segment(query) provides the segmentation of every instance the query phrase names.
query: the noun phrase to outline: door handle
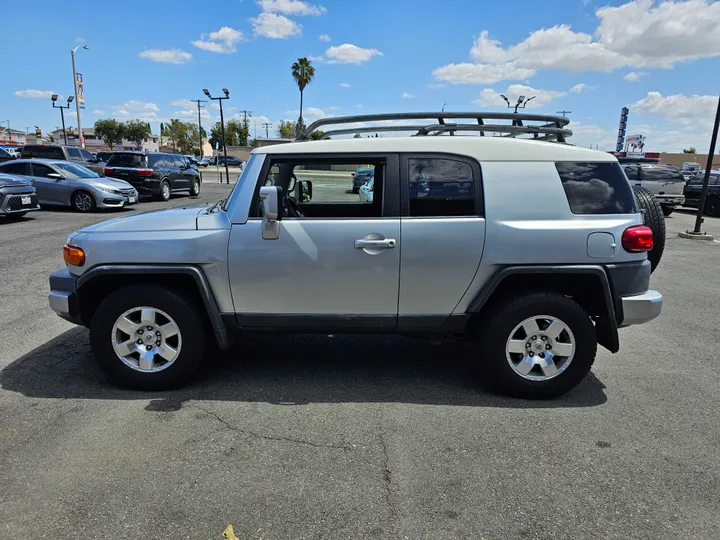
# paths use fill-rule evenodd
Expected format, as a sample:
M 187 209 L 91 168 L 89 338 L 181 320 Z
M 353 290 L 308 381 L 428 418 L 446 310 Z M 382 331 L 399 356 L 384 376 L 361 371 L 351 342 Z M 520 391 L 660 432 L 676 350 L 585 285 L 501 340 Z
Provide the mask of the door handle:
M 375 249 L 394 248 L 396 244 L 395 239 L 369 240 L 359 239 L 354 241 L 354 247 L 360 249 L 367 249 L 365 248 Z

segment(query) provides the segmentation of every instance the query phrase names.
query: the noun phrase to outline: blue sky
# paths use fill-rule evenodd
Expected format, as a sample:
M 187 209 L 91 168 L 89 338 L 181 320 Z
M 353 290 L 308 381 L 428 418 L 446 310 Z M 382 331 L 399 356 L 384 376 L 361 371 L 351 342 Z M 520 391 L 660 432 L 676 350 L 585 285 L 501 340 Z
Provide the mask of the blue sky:
M 621 106 L 630 106 L 629 131 L 645 134 L 648 150 L 680 150 L 690 145 L 707 150 L 720 80 L 720 2 L 701 0 L 666 2 L 658 0 L 511 0 L 503 3 L 474 0 L 324 0 L 318 3 L 295 0 L 221 0 L 212 3 L 126 0 L 112 10 L 103 2 L 78 0 L 65 6 L 40 0 L 31 5 L 11 2 L 0 11 L 0 37 L 18 53 L 4 58 L 0 88 L 0 120 L 18 129 L 38 125 L 46 132 L 60 124 L 59 112 L 51 107 L 49 94 L 73 95 L 70 49 L 86 43 L 90 50 L 78 50 L 77 61 L 85 83 L 84 127 L 103 117 L 150 120 L 154 131 L 168 118 L 197 119 L 197 112 L 187 100 L 203 98 L 202 87 L 216 94 L 225 86 L 231 92 L 226 119 L 244 109 L 251 110 L 260 136 L 262 122 L 297 118 L 300 97 L 290 74 L 290 64 L 300 56 L 312 57 L 317 76 L 305 92 L 306 122 L 325 115 L 402 111 L 441 110 L 499 110 L 505 106 L 498 94 L 516 98 L 519 94 L 535 95 L 534 112 L 572 111 L 573 143 L 613 149 Z M 218 112 L 207 104 L 204 122 L 218 120 Z M 72 113 L 66 124 L 77 125 Z

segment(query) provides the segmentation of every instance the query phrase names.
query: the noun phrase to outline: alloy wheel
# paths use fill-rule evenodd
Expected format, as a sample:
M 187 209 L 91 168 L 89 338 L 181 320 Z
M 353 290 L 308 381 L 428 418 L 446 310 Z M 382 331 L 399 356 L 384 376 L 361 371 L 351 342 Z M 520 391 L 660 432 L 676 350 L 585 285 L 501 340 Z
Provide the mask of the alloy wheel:
M 172 365 L 180 353 L 182 345 L 182 338 L 179 327 L 173 319 L 165 312 L 156 308 L 141 306 L 128 310 L 118 317 L 112 328 L 111 340 L 113 348 L 118 358 L 131 369 L 145 373 L 162 371 Z
M 556 377 L 568 368 L 575 354 L 576 344 L 574 336 L 568 325 L 556 317 L 548 315 L 538 315 L 526 319 L 516 326 L 512 331 L 506 342 L 506 358 L 514 372 L 521 377 L 528 380 L 542 382 Z

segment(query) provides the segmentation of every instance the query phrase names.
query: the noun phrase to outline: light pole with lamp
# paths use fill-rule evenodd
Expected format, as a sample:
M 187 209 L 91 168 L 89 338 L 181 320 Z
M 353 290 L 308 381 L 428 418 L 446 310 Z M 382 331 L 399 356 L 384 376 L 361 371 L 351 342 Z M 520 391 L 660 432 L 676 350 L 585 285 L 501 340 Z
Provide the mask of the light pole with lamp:
M 720 125 L 720 98 L 719 100 L 708 155 L 703 181 L 703 185 L 694 228 L 692 232 L 688 231 L 689 235 L 704 236 L 700 229 L 703 222 L 703 218 L 709 185 L 710 174 L 713 166 L 713 159 L 717 141 L 718 133 Z
M 87 50 L 90 48 L 86 45 L 80 45 L 75 47 L 71 52 L 73 75 L 75 94 L 75 96 L 79 96 L 77 76 L 75 60 L 75 55 L 76 51 L 80 48 Z M 80 110 L 80 99 L 76 99 L 76 110 L 78 129 L 80 140 L 81 147 L 85 149 L 85 142 L 83 134 L 81 125 Z
M 227 152 L 225 134 L 224 124 L 223 109 L 222 101 L 229 98 L 229 93 L 228 89 L 224 88 L 222 90 L 226 97 L 212 97 L 208 90 L 209 89 L 203 89 L 203 93 L 211 100 L 218 100 L 219 102 L 221 121 L 221 131 L 223 146 L 224 161 L 226 172 L 226 183 L 230 184 L 229 183 L 229 171 L 227 161 Z
M 521 95 L 518 99 L 517 103 L 514 105 L 510 104 L 508 98 L 504 95 L 499 95 L 507 104 L 508 108 L 514 108 L 514 113 L 517 114 L 518 108 L 525 108 L 528 102 L 535 99 L 536 95 L 526 99 L 526 97 Z
M 59 108 L 61 111 L 62 129 L 63 133 L 64 143 L 67 147 L 68 144 L 66 131 L 65 127 L 64 116 L 64 109 L 70 109 L 70 104 L 73 100 L 74 96 L 68 97 L 66 106 L 56 105 L 57 100 L 59 95 L 53 94 L 51 98 L 53 108 Z

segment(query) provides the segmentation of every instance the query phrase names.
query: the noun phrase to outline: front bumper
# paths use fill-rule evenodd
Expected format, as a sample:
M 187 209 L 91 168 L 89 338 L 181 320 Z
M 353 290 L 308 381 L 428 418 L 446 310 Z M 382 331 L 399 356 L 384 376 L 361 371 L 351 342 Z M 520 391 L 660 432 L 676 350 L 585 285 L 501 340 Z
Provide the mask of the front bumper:
M 4 193 L 0 193 L 0 215 L 9 215 L 40 210 L 37 196 L 34 191 L 28 191 L 28 188 L 7 188 Z M 29 197 L 29 202 L 23 203 L 23 199 L 27 200 Z
M 48 299 L 51 308 L 57 315 L 66 320 L 75 324 L 82 325 L 78 305 L 76 284 L 77 278 L 71 274 L 67 268 L 65 268 L 50 275 L 50 292 Z
M 649 290 L 641 294 L 622 297 L 623 320 L 620 326 L 628 326 L 648 322 L 660 315 L 662 309 L 663 297 L 660 292 Z

